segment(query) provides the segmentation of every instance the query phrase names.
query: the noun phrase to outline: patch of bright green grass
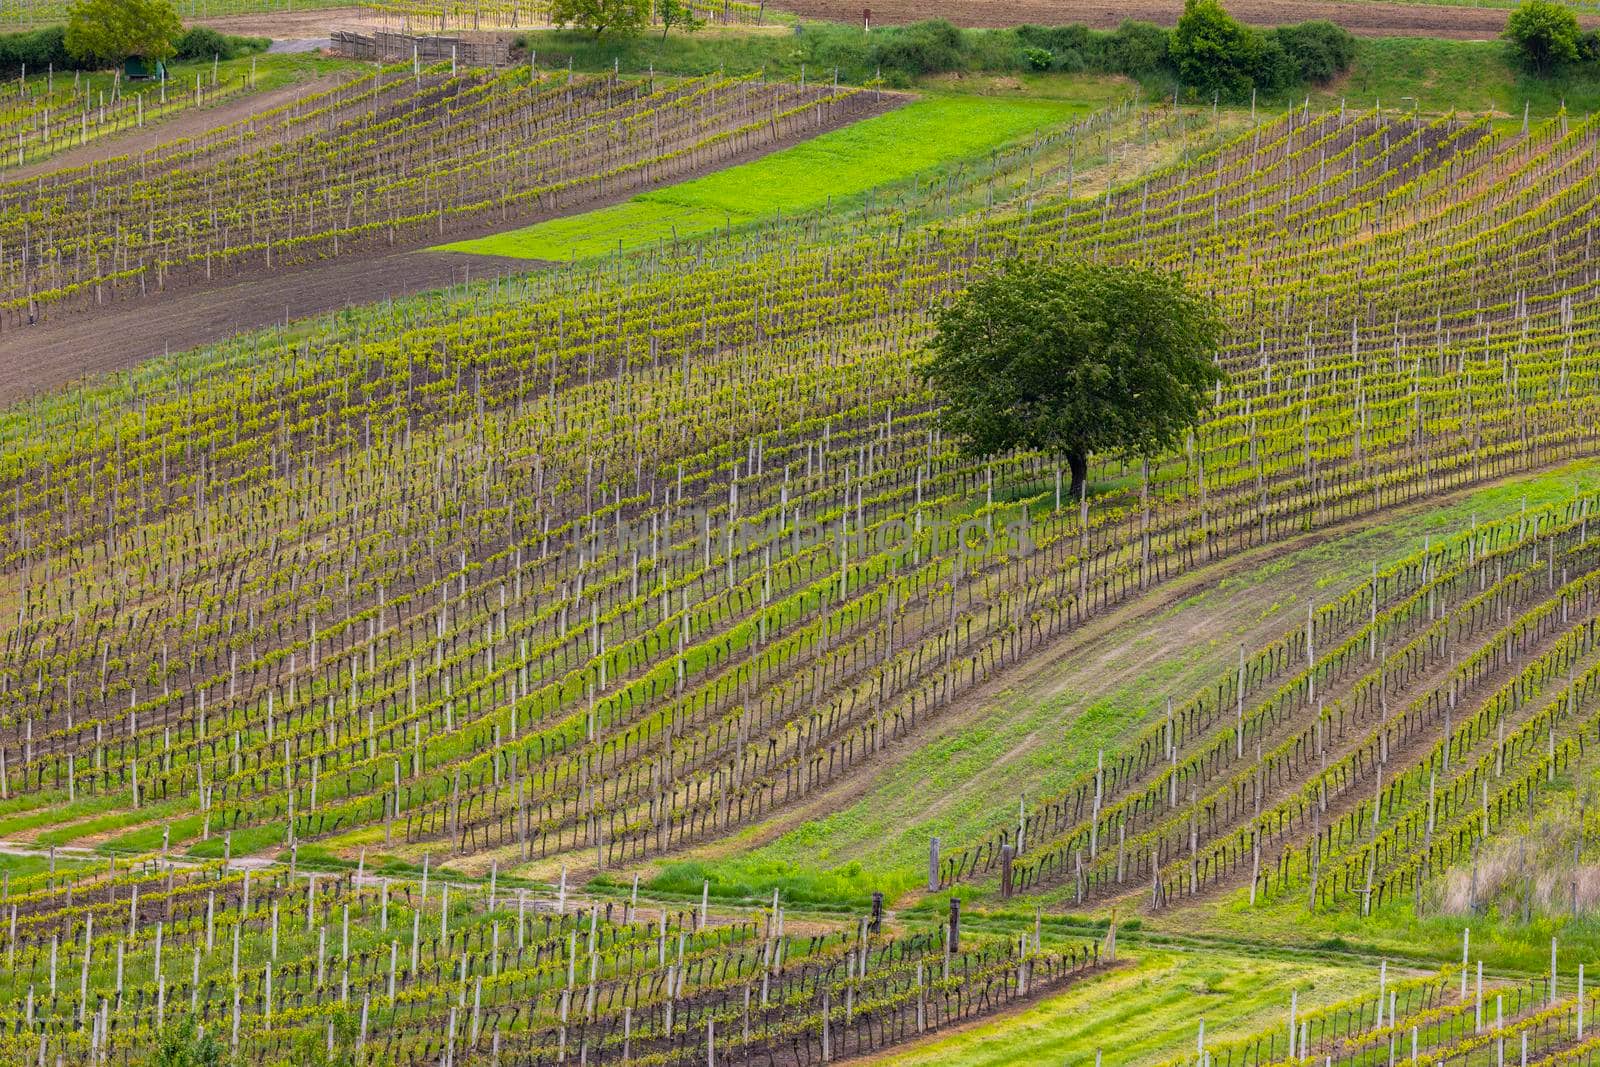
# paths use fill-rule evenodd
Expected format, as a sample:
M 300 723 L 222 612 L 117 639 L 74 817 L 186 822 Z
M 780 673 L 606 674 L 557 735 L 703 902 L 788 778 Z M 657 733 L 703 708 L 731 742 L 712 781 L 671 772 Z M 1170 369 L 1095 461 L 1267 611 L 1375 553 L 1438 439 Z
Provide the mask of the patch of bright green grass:
M 1091 1064 L 1099 1051 L 1105 1067 L 1150 1063 L 1194 1049 L 1200 1021 L 1204 1019 L 1208 1046 L 1276 1024 L 1286 1011 L 1291 988 L 1299 992 L 1299 1003 L 1307 1008 L 1337 1001 L 1378 984 L 1375 969 L 1301 959 L 1266 959 L 1240 954 L 1151 951 L 1113 972 L 1073 986 L 1017 1011 L 892 1051 L 868 1062 L 896 1067 L 1008 1067 L 1039 1064 Z
M 1368 107 L 1377 99 L 1386 109 L 1419 107 L 1423 112 L 1496 112 L 1520 119 L 1526 102 L 1533 115 L 1553 115 L 1564 101 L 1569 112 L 1581 115 L 1600 107 L 1600 67 L 1593 65 L 1545 78 L 1534 77 L 1515 65 L 1503 41 L 1463 41 L 1422 38 L 1358 38 L 1355 63 L 1348 75 L 1326 88 L 1311 92 L 1313 107 L 1337 107 L 1342 98 L 1354 107 Z
M 783 212 L 800 212 L 859 197 L 872 188 L 898 181 L 956 159 L 979 155 L 1012 140 L 1086 112 L 1090 105 L 1069 99 L 940 94 L 831 132 L 758 160 L 635 197 L 625 203 L 484 238 L 445 245 L 442 250 L 551 260 L 587 257 L 705 234 Z

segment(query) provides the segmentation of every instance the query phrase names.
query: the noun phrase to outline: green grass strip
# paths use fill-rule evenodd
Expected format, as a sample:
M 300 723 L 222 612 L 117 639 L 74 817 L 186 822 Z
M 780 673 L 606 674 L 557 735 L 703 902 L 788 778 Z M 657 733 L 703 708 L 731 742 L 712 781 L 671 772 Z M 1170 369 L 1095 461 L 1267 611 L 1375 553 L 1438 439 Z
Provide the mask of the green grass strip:
M 782 212 L 801 212 L 860 195 L 874 187 L 898 181 L 954 160 L 980 155 L 1007 142 L 1089 111 L 1088 105 L 1054 99 L 1024 99 L 955 95 L 926 97 L 893 111 L 844 127 L 754 161 L 634 197 L 624 203 L 483 238 L 443 245 L 440 250 L 551 260 L 589 257 L 647 246 L 658 241 L 697 236 Z

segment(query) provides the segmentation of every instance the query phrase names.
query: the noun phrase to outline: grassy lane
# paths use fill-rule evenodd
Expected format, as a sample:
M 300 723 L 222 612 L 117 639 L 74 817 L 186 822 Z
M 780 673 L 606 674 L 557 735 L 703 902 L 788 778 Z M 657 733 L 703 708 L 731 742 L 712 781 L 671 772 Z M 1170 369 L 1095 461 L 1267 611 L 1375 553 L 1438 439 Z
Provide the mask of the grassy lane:
M 552 260 L 587 257 L 647 246 L 660 240 L 693 237 L 779 213 L 800 212 L 859 197 L 875 187 L 890 184 L 956 160 L 973 157 L 1032 132 L 1090 112 L 1103 101 L 961 95 L 928 95 L 895 111 L 842 128 L 752 162 L 637 196 L 619 205 L 483 238 L 444 245 L 441 250 Z
M 1043 999 L 1019 1011 L 890 1051 L 863 1061 L 888 1067 L 1007 1067 L 1047 1063 L 1091 1065 L 1098 1049 L 1105 1067 L 1150 1063 L 1194 1048 L 1201 1018 L 1205 1020 L 1208 1046 L 1268 1026 L 1285 1014 L 1291 989 L 1298 991 L 1300 1004 L 1309 1007 L 1332 1002 L 1377 985 L 1376 968 L 1218 953 L 1148 950 L 1117 971 Z
M 1389 561 L 1421 548 L 1426 538 L 1460 532 L 1477 516 L 1480 522 L 1572 495 L 1574 488 L 1600 485 L 1600 463 L 1589 462 L 1465 494 L 1448 504 L 1418 507 L 1380 524 L 1321 540 L 1216 580 L 1216 571 L 1160 611 L 1123 612 L 1115 624 L 1085 631 L 1006 679 L 1005 689 L 973 696 L 974 705 L 952 711 L 934 732 L 889 752 L 865 774 L 818 796 L 811 803 L 719 842 L 704 845 L 658 871 L 650 885 L 664 891 L 698 893 L 703 877 L 725 897 L 757 897 L 779 886 L 787 899 L 821 903 L 858 901 L 875 889 L 897 896 L 924 883 L 929 836 L 937 834 L 952 849 L 1003 823 L 1014 824 L 1019 798 L 1049 794 L 1093 766 L 1098 747 L 1112 754 L 1159 712 L 1167 695 L 1179 702 L 1233 662 L 1241 643 L 1254 648 L 1303 620 L 1307 598 L 1327 599 L 1364 578 L 1373 562 Z M 983 898 L 981 887 L 967 885 L 960 894 L 969 901 Z

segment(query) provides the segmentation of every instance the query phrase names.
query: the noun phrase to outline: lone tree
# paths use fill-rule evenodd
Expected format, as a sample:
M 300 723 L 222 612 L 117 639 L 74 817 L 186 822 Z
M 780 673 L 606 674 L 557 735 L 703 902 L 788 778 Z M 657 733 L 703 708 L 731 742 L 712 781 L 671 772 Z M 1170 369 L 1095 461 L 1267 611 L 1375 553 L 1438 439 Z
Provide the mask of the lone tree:
M 1546 74 L 1559 65 L 1576 61 L 1579 57 L 1582 33 L 1574 13 L 1563 5 L 1546 0 L 1527 0 L 1509 15 L 1505 34 L 1522 60 L 1538 74 Z
M 676 28 L 686 33 L 695 33 L 704 26 L 704 21 L 698 17 L 688 0 L 657 0 L 657 14 L 662 26 L 662 41 L 666 40 L 669 30 Z
M 168 0 L 80 0 L 70 10 L 64 43 L 69 54 L 82 61 L 109 66 L 134 58 L 149 61 L 161 61 L 174 54 L 176 41 L 183 31 L 176 13 Z
M 1070 468 L 1073 495 L 1084 493 L 1089 456 L 1104 452 L 1149 456 L 1175 446 L 1210 404 L 1210 389 L 1224 377 L 1210 358 L 1221 336 L 1222 322 L 1213 304 L 1189 291 L 1178 276 L 1131 266 L 1084 264 L 1047 265 L 1018 261 L 981 280 L 938 313 L 924 373 L 945 404 L 940 423 L 970 454 L 989 455 L 1021 447 L 1064 457 Z

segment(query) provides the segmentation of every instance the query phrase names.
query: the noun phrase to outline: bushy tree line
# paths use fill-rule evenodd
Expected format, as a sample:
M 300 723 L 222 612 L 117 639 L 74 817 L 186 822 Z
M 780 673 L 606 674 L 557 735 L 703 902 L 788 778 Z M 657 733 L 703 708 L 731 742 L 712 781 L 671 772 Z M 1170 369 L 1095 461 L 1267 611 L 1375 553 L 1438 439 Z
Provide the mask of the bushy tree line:
M 1243 25 L 1229 15 L 1216 0 L 1187 0 L 1183 16 L 1171 32 L 1147 23 L 1126 22 L 1114 32 L 1097 32 L 1082 26 L 1048 28 L 1024 26 L 1015 31 L 1025 47 L 1043 50 L 1049 57 L 1046 63 L 1029 53 L 1030 65 L 1040 68 L 1122 74 L 1138 78 L 1161 76 L 1172 79 L 1198 99 L 1216 94 L 1226 101 L 1248 99 L 1252 92 L 1277 93 L 1303 84 L 1324 82 L 1348 69 L 1355 57 L 1355 40 L 1345 29 L 1324 21 L 1305 22 L 1264 31 Z
M 1348 69 L 1355 55 L 1355 41 L 1347 31 L 1328 22 L 1309 22 L 1260 32 L 1231 19 L 1215 0 L 1190 0 L 1180 24 L 1170 31 L 1149 23 L 1128 20 L 1114 31 L 1097 31 L 1082 25 L 1050 27 L 1025 25 L 1010 31 L 964 31 L 942 20 L 877 30 L 868 36 L 845 28 L 805 28 L 801 35 L 807 61 L 824 68 L 879 69 L 890 84 L 923 74 L 967 70 L 1047 70 L 1116 74 L 1179 84 L 1197 98 L 1209 98 L 1215 90 L 1225 102 L 1249 98 L 1252 88 L 1268 94 L 1308 83 L 1321 83 Z
M 1188 0 L 1184 15 L 1174 30 L 1130 20 L 1113 31 L 1097 31 L 1082 25 L 1050 27 L 1025 25 L 1012 30 L 963 30 L 942 19 L 878 28 L 867 34 L 856 27 L 833 24 L 803 24 L 795 27 L 796 45 L 790 59 L 819 73 L 836 69 L 853 78 L 880 75 L 889 86 L 907 85 L 916 76 L 963 71 L 1047 70 L 1115 74 L 1179 84 L 1197 98 L 1248 99 L 1253 89 L 1267 94 L 1309 83 L 1321 83 L 1348 69 L 1355 56 L 1355 41 L 1346 30 L 1327 22 L 1310 22 L 1261 31 L 1232 20 L 1217 0 Z M 552 20 L 605 37 L 628 36 L 650 23 L 650 0 L 553 0 Z M 656 20 L 665 30 L 675 27 L 673 13 L 688 9 L 682 0 L 655 0 Z

